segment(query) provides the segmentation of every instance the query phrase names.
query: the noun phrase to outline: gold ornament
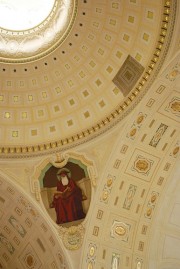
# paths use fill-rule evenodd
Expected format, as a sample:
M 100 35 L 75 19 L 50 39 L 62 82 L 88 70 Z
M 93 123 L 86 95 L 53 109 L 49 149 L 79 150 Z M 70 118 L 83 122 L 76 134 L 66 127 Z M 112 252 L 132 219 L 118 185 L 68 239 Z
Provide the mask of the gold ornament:
M 173 155 L 176 155 L 179 151 L 179 146 L 177 146 L 173 151 Z
M 113 182 L 112 178 L 109 178 L 107 181 L 107 186 L 110 187 L 111 186 Z
M 95 251 L 94 247 L 91 247 L 89 251 L 90 256 L 94 256 Z
M 172 103 L 171 107 L 173 111 L 174 110 L 176 112 L 180 112 L 180 102 L 174 101 L 176 102 Z
M 121 236 L 125 235 L 126 231 L 126 229 L 121 226 L 117 226 L 115 229 L 115 233 L 120 236 Z
M 170 74 L 170 78 L 172 79 L 175 78 L 178 74 L 179 73 L 177 69 L 173 70 Z
M 152 212 L 152 208 L 148 208 L 150 209 L 147 209 L 146 215 L 149 217 L 151 216 Z
M 135 135 L 137 130 L 136 129 L 135 127 L 134 130 L 133 128 L 130 132 L 130 135 L 131 137 Z
M 103 200 L 106 200 L 108 197 L 108 191 L 104 191 L 103 194 Z
M 151 203 L 154 203 L 155 202 L 157 197 L 156 194 L 153 194 L 151 198 Z
M 137 122 L 139 124 L 144 120 L 144 116 L 142 115 L 138 117 Z
M 138 160 L 136 164 L 137 169 L 141 171 L 145 171 L 148 169 L 148 165 L 149 166 L 147 161 L 143 160 Z

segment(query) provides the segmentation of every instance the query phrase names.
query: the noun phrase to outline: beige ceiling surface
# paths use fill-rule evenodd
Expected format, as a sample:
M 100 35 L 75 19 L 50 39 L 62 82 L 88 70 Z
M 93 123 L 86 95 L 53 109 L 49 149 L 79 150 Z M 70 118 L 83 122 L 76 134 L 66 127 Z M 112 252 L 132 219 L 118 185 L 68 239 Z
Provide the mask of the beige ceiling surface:
M 43 268 L 54 269 L 58 268 L 81 269 L 178 269 L 180 264 L 179 255 L 180 236 L 179 203 L 179 170 L 176 165 L 179 153 L 179 105 L 180 95 L 179 91 L 180 79 L 180 51 L 158 77 L 147 94 L 140 103 L 125 120 L 110 132 L 74 149 L 77 153 L 84 154 L 93 161 L 97 169 L 96 183 L 92 187 L 91 203 L 85 219 L 82 223 L 84 228 L 83 239 L 83 245 L 77 250 L 68 251 L 61 233 L 62 227 L 56 224 L 46 212 L 41 197 L 39 184 L 32 184 L 32 181 L 38 181 L 45 163 L 55 158 L 55 154 L 31 158 L 16 158 L 12 160 L 0 160 L 0 268 L 6 269 L 29 268 L 39 269 Z M 173 179 L 173 173 L 176 168 L 176 173 Z M 18 186 L 22 186 L 26 194 Z M 15 184 L 10 183 L 13 180 Z
M 180 244 L 180 216 L 179 212 L 180 208 L 180 195 L 179 197 L 180 187 L 179 180 L 180 170 L 177 162 L 174 174 L 171 179 L 169 183 L 166 187 L 163 195 L 161 198 L 161 205 L 159 206 L 157 214 L 158 216 L 154 222 L 153 227 L 154 228 L 150 242 L 149 266 L 150 269 L 156 268 L 161 269 L 171 269 L 180 268 L 180 258 L 179 254 Z
M 122 268 L 127 269 L 178 269 L 180 265 L 179 252 L 180 243 L 179 194 L 179 175 L 178 160 L 180 143 L 179 139 L 180 94 L 179 88 L 180 76 L 180 51 L 152 85 L 151 89 L 141 102 L 127 118 L 129 120 L 118 131 L 117 140 L 114 139 L 114 145 L 111 149 L 109 158 L 103 165 L 104 171 L 99 175 L 96 195 L 89 216 L 89 223 L 84 242 L 84 251 L 81 266 L 80 268 L 107 269 L 111 268 L 116 269 Z M 93 145 L 91 147 L 93 151 Z
M 170 1 L 142 0 L 112 1 L 91 1 L 85 0 L 78 2 L 78 8 L 76 20 L 68 37 L 56 50 L 47 56 L 31 63 L 11 64 L 2 62 L 0 66 L 0 117 L 1 121 L 0 132 L 0 144 L 2 153 L 28 153 L 46 150 L 71 143 L 87 136 L 91 136 L 114 120 L 117 116 L 122 114 L 134 104 L 140 95 L 142 85 L 146 84 L 154 67 L 159 61 L 164 42 L 168 42 L 165 37 L 167 32 L 169 16 L 173 10 L 173 3 L 170 9 Z M 112 81 L 129 54 L 146 69 L 140 80 L 141 84 L 135 88 L 125 97 L 120 90 Z
M 30 198 L 18 187 L 8 181 L 7 176 L 4 176 L 1 172 L 0 179 L 0 221 L 1 225 L 0 240 L 0 268 L 7 269 L 15 269 L 32 268 L 37 269 L 50 268 L 55 269 L 60 268 L 64 269 L 65 268 L 69 269 L 71 266 L 63 249 L 62 245 L 58 239 L 57 234 L 54 233 L 52 226 L 50 229 L 48 221 L 45 220 L 43 214 Z

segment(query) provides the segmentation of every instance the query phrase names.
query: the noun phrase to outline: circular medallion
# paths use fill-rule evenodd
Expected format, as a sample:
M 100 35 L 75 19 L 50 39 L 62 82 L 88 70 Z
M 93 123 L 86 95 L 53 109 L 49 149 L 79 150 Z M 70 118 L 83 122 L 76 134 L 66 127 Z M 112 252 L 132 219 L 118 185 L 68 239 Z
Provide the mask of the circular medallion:
M 149 166 L 146 160 L 138 160 L 136 164 L 136 168 L 141 171 L 146 171 L 147 170 Z
M 126 231 L 124 227 L 120 226 L 117 226 L 115 229 L 115 233 L 119 235 L 120 236 L 121 236 L 125 235 Z

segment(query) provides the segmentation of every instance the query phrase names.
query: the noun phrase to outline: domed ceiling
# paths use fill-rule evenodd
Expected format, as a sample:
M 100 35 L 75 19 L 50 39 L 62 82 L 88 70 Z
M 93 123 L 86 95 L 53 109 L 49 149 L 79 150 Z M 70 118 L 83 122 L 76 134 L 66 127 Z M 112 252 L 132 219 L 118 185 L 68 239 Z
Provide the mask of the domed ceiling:
M 49 15 L 39 26 L 15 33 L 0 27 L 1 34 L 0 69 L 1 80 L 0 89 L 0 147 L 1 153 L 17 155 L 41 152 L 62 147 L 70 147 L 74 144 L 89 139 L 111 127 L 120 120 L 140 101 L 155 77 L 165 57 L 173 25 L 173 9 L 175 9 L 175 2 L 150 0 L 136 0 L 120 1 L 116 0 L 102 1 L 93 0 L 73 1 L 68 0 L 64 6 L 65 1 L 55 1 L 54 6 Z M 32 51 L 30 46 L 37 36 L 51 38 L 41 42 L 42 48 Z M 59 19 L 63 25 L 61 14 L 63 8 L 67 14 L 65 28 L 56 32 L 56 25 Z M 3 41 L 7 46 L 9 41 L 11 46 L 2 47 Z

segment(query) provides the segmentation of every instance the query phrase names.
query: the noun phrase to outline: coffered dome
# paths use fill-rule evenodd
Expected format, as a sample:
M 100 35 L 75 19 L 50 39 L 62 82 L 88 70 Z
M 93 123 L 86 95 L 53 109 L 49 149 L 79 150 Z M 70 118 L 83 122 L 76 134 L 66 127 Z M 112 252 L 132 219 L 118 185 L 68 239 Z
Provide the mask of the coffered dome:
M 133 0 L 125 1 L 91 1 L 85 0 L 76 2 L 77 1 L 56 1 L 48 17 L 36 27 L 25 30 L 12 31 L 1 28 L 0 44 L 1 48 L 0 61 L 1 84 L 0 99 L 0 116 L 1 120 L 0 133 L 1 153 L 25 154 L 63 147 L 69 147 L 75 143 L 80 143 L 85 139 L 89 139 L 103 132 L 125 117 L 142 98 L 156 76 L 165 56 L 172 31 L 175 2 L 170 5 L 170 1 L 137 1 Z M 67 19 L 63 29 L 57 27 L 62 23 L 61 16 L 62 9 Z M 33 46 L 38 42 L 41 46 Z

